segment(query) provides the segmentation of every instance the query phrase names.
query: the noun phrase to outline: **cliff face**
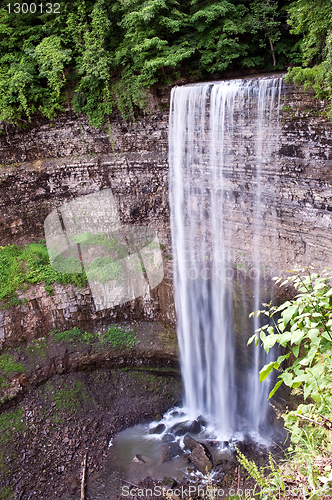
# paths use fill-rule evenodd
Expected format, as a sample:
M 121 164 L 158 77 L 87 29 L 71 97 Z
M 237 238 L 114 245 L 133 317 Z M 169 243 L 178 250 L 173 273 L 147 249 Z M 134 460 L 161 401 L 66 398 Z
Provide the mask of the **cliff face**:
M 17 306 L 0 310 L 0 338 L 14 341 L 21 337 L 38 337 L 53 328 L 67 329 L 75 325 L 83 328 L 129 319 L 159 320 L 165 323 L 175 323 L 172 293 L 172 276 L 168 194 L 168 108 L 169 96 L 166 92 L 160 99 L 160 109 L 137 119 L 135 124 L 128 124 L 115 114 L 103 131 L 90 128 L 85 117 L 77 117 L 70 111 L 65 112 L 52 121 L 35 121 L 24 128 L 4 127 L 0 138 L 0 238 L 1 246 L 11 243 L 24 244 L 44 238 L 43 223 L 47 215 L 68 200 L 104 189 L 111 188 L 117 204 L 122 224 L 154 227 L 163 246 L 165 278 L 162 283 L 148 294 L 129 303 L 96 313 L 89 290 L 56 285 L 54 297 L 47 296 L 41 285 L 36 285 L 20 295 L 28 300 Z M 273 164 L 263 164 L 263 184 L 267 202 L 263 218 L 262 259 L 268 274 L 275 274 L 298 265 L 317 263 L 320 268 L 332 265 L 332 125 L 324 112 L 326 103 L 315 100 L 313 96 L 283 84 L 280 106 L 279 140 L 274 143 Z M 227 189 L 233 213 L 232 259 L 250 271 L 253 251 L 252 220 L 256 194 L 255 173 L 255 158 L 250 148 L 250 116 L 245 130 L 238 131 L 239 148 L 247 148 L 247 158 L 228 174 Z

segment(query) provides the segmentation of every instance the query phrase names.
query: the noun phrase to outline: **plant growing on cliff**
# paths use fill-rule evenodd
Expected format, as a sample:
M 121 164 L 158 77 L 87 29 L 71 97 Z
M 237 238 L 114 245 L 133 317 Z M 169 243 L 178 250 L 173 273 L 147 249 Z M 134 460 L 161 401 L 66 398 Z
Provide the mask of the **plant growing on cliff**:
M 105 345 L 105 344 L 115 348 L 131 348 L 135 346 L 137 341 L 136 334 L 134 330 L 124 328 L 116 324 L 112 325 L 105 331 L 100 333 L 95 333 L 84 331 L 75 326 L 72 329 L 61 332 L 56 331 L 52 333 L 56 342 L 67 342 L 75 344 L 79 342 L 90 343 L 97 340 L 100 344 Z
M 100 342 L 103 344 L 109 344 L 115 348 L 124 348 L 122 347 L 130 348 L 135 346 L 137 341 L 137 337 L 136 336 L 135 331 L 129 329 L 125 329 L 116 325 L 111 326 L 104 332 L 100 334 Z
M 281 372 L 278 376 L 279 380 L 270 394 L 270 398 L 283 383 L 304 398 L 306 404 L 302 404 L 294 411 L 289 412 L 284 416 L 286 427 L 290 430 L 292 442 L 297 445 L 312 443 L 317 447 L 332 451 L 329 437 L 332 430 L 332 297 L 332 274 L 330 269 L 319 274 L 314 272 L 309 268 L 304 268 L 282 282 L 282 278 L 274 278 L 280 286 L 291 285 L 299 292 L 293 300 L 287 301 L 278 307 L 270 304 L 264 304 L 266 309 L 250 314 L 255 315 L 265 314 L 273 322 L 273 326 L 267 324 L 258 329 L 258 333 L 251 337 L 248 344 L 255 340 L 257 346 L 260 338 L 263 347 L 267 353 L 276 344 L 286 349 L 286 354 L 279 356 L 277 360 L 271 362 L 264 366 L 260 372 L 261 382 L 275 369 Z M 281 368 L 282 362 L 288 358 L 288 367 Z
M 54 338 L 56 342 L 67 342 L 75 344 L 78 342 L 84 342 L 89 343 L 96 339 L 96 334 L 90 332 L 84 331 L 75 326 L 72 329 L 61 332 L 57 331 L 53 332 Z
M 25 289 L 32 284 L 44 282 L 45 288 L 48 293 L 52 295 L 52 284 L 55 282 L 62 284 L 67 284 L 71 283 L 77 286 L 82 286 L 87 282 L 85 273 L 81 274 L 61 273 L 56 271 L 51 267 L 47 249 L 44 243 L 33 243 L 22 247 L 15 245 L 9 245 L 5 247 L 0 247 L 0 300 L 8 299 L 12 299 L 9 305 L 18 305 L 19 301 L 15 295 L 17 290 Z
M 24 367 L 21 363 L 15 362 L 15 361 L 11 355 L 7 353 L 5 353 L 0 356 L 0 387 L 5 387 L 7 384 L 6 380 L 9 376 L 15 372 L 23 373 L 25 371 Z
M 332 337 L 332 291 L 331 284 L 332 276 L 331 271 L 325 271 L 321 274 L 313 273 L 307 268 L 284 280 L 280 286 L 290 284 L 300 292 L 293 300 L 287 301 L 278 307 L 271 304 L 263 304 L 268 308 L 251 314 L 250 316 L 264 314 L 273 321 L 273 326 L 267 324 L 263 326 L 249 339 L 248 344 L 255 340 L 257 345 L 260 339 L 264 348 L 267 353 L 277 343 L 289 352 L 279 357 L 262 368 L 259 379 L 263 381 L 274 369 L 278 370 L 282 362 L 292 353 L 295 359 L 279 376 L 279 380 L 270 394 L 270 398 L 283 382 L 289 387 L 296 389 L 302 387 L 305 400 L 310 396 L 319 402 L 322 398 L 321 389 L 332 389 L 332 361 L 331 357 Z M 276 284 L 281 282 L 283 278 L 275 278 Z M 275 320 L 279 313 L 281 318 Z M 307 271 L 306 275 L 300 273 Z
M 275 278 L 276 283 L 282 286 L 291 285 L 298 293 L 295 297 L 279 306 L 264 303 L 265 309 L 251 313 L 251 316 L 265 314 L 269 319 L 269 323 L 263 326 L 249 339 L 248 343 L 255 341 L 257 346 L 260 341 L 267 354 L 276 344 L 285 349 L 286 353 L 264 366 L 259 374 L 262 382 L 274 369 L 279 371 L 279 380 L 271 392 L 270 397 L 275 393 L 282 383 L 291 388 L 293 392 L 303 398 L 304 403 L 299 405 L 296 410 L 288 411 L 283 415 L 285 426 L 289 431 L 292 444 L 290 450 L 292 454 L 287 464 L 277 473 L 287 479 L 286 470 L 291 471 L 293 484 L 296 476 L 302 475 L 301 482 L 315 493 L 313 498 L 321 498 L 330 492 L 332 485 L 331 469 L 324 461 L 324 453 L 330 454 L 332 450 L 331 442 L 332 428 L 332 271 L 327 269 L 321 273 L 314 272 L 312 268 L 306 268 L 297 271 L 285 280 Z M 282 363 L 288 358 L 288 367 L 281 368 Z

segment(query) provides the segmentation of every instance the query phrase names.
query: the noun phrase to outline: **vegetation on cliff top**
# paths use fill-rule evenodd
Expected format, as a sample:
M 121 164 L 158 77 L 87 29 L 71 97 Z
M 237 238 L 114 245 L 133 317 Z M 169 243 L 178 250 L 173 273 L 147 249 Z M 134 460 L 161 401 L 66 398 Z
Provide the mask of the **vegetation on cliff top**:
M 226 70 L 244 70 L 252 68 L 264 71 L 285 69 L 289 66 L 297 66 L 291 74 L 297 82 L 308 82 L 325 95 L 331 95 L 331 3 L 323 0 L 222 0 L 217 2 L 206 0 L 68 0 L 52 4 L 26 3 L 22 0 L 9 2 L 0 9 L 0 120 L 10 122 L 28 121 L 35 112 L 53 118 L 57 111 L 71 105 L 76 112 L 86 112 L 92 125 L 99 127 L 103 125 L 106 116 L 114 109 L 119 109 L 124 116 L 132 116 L 134 106 L 144 108 L 149 89 L 180 79 L 184 81 L 215 77 L 222 78 Z

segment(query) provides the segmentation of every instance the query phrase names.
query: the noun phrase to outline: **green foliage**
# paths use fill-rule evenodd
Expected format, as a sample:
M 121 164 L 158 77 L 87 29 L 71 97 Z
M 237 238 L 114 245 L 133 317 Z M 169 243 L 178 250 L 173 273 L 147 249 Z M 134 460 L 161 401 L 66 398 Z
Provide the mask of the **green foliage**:
M 60 36 L 53 35 L 45 38 L 36 46 L 35 50 L 37 62 L 40 69 L 39 77 L 46 77 L 48 82 L 49 94 L 45 101 L 39 109 L 43 114 L 49 118 L 53 118 L 56 110 L 61 109 L 59 101 L 60 101 L 60 93 L 65 81 L 64 71 L 65 63 L 68 63 L 71 59 L 71 50 L 65 49 L 62 48 L 62 42 Z
M 269 44 L 273 59 L 273 65 L 276 66 L 276 60 L 274 44 L 281 38 L 281 22 L 278 18 L 279 11 L 278 6 L 278 2 L 275 0 L 254 0 L 251 5 L 251 9 L 252 15 L 251 20 L 252 32 L 259 35 L 258 37 L 261 48 L 266 46 L 266 40 Z
M 99 334 L 97 333 L 93 333 L 81 330 L 77 326 L 71 329 L 63 332 L 53 332 L 53 335 L 56 342 L 67 342 L 75 344 L 78 342 L 90 343 L 97 340 L 101 344 L 108 344 L 115 348 L 120 348 L 124 347 L 129 348 L 136 346 L 137 338 L 135 332 L 132 330 L 127 330 L 115 324 L 111 326 L 105 331 Z
M 237 458 L 239 462 L 248 473 L 250 477 L 255 480 L 260 489 L 259 496 L 262 500 L 280 500 L 280 494 L 286 492 L 286 483 L 281 470 L 277 467 L 271 454 L 269 454 L 269 461 L 267 466 L 259 468 L 253 460 L 249 460 L 244 454 L 240 452 L 236 446 Z
M 74 327 L 70 330 L 69 330 L 61 332 L 55 332 L 53 333 L 55 341 L 58 342 L 71 342 L 69 343 L 85 342 L 89 343 L 93 341 L 96 337 L 96 335 L 92 333 L 85 331 L 81 330 L 77 327 Z
M 84 112 L 89 116 L 91 124 L 97 127 L 101 127 L 104 122 L 104 116 L 112 112 L 114 101 L 110 86 L 110 74 L 111 58 L 106 46 L 108 38 L 110 34 L 112 24 L 108 16 L 107 8 L 105 0 L 97 0 L 94 5 L 90 15 L 91 19 L 91 23 L 87 24 L 85 5 L 84 1 L 79 7 L 77 16 L 73 12 L 67 22 L 68 32 L 73 34 L 76 41 L 77 59 L 76 59 L 78 75 L 81 76 L 79 85 L 75 92 L 75 97 L 73 103 L 75 111 Z
M 293 300 L 287 301 L 278 307 L 270 304 L 263 304 L 267 308 L 252 314 L 250 316 L 264 314 L 273 322 L 273 326 L 269 323 L 258 329 L 256 334 L 249 339 L 248 343 L 260 341 L 267 353 L 276 344 L 284 348 L 287 353 L 263 367 L 260 373 L 260 381 L 264 380 L 275 368 L 281 372 L 278 376 L 279 380 L 271 392 L 270 398 L 283 383 L 293 389 L 293 393 L 299 395 L 304 399 L 304 403 L 299 405 L 296 410 L 288 411 L 284 416 L 285 426 L 290 432 L 291 441 L 295 446 L 290 448 L 293 454 L 290 463 L 294 467 L 294 463 L 301 472 L 306 474 L 309 486 L 314 489 L 323 485 L 321 492 L 314 497 L 319 498 L 329 493 L 332 487 L 332 473 L 323 475 L 320 469 L 314 465 L 313 456 L 320 454 L 331 453 L 332 421 L 332 358 L 331 354 L 332 340 L 332 273 L 329 269 L 319 274 L 314 272 L 309 268 L 304 268 L 285 280 L 274 278 L 280 286 L 291 285 L 299 292 Z M 288 357 L 288 366 L 282 369 L 281 364 Z
M 332 292 L 331 283 L 332 275 L 330 271 L 325 271 L 320 275 L 307 269 L 308 275 L 296 274 L 283 281 L 280 286 L 291 284 L 300 292 L 293 300 L 287 301 L 278 307 L 270 304 L 263 304 L 268 308 L 250 315 L 264 314 L 272 319 L 274 326 L 267 324 L 258 329 L 260 339 L 264 348 L 267 353 L 277 343 L 289 352 L 279 357 L 262 368 L 260 378 L 261 382 L 275 369 L 279 369 L 282 362 L 292 354 L 296 359 L 278 376 L 279 380 L 270 397 L 283 382 L 289 387 L 296 389 L 302 387 L 305 400 L 310 396 L 317 402 L 325 401 L 329 406 L 332 402 L 328 394 L 332 387 L 332 363 L 331 354 L 332 332 Z M 258 335 L 256 334 L 249 339 L 248 344 L 254 340 L 258 343 Z M 276 278 L 276 283 L 280 283 L 281 278 Z M 276 316 L 280 313 L 281 317 L 276 321 Z
M 17 305 L 19 302 L 15 294 L 16 290 L 25 289 L 31 284 L 44 282 L 46 291 L 50 294 L 52 293 L 52 284 L 55 282 L 63 284 L 67 284 L 71 283 L 77 286 L 83 286 L 86 282 L 86 277 L 85 272 L 81 275 L 57 272 L 51 267 L 47 249 L 44 243 L 34 243 L 26 245 L 22 248 L 15 245 L 9 245 L 5 247 L 0 247 L 0 300 L 11 299 L 10 305 Z
M 9 487 L 2 487 L 4 488 L 0 488 L 0 500 L 9 500 L 13 498 L 13 496 Z
M 59 14 L 42 12 L 37 8 L 36 14 L 10 13 L 5 5 L 0 10 L 0 120 L 11 122 L 31 119 L 32 114 L 38 112 L 50 118 L 65 105 L 71 104 L 78 113 L 86 113 L 93 126 L 101 128 L 115 107 L 126 117 L 133 119 L 135 107 L 146 109 L 149 91 L 157 85 L 163 85 L 180 78 L 184 81 L 188 78 L 204 78 L 217 73 L 221 78 L 224 70 L 256 67 L 265 70 L 273 69 L 276 57 L 278 69 L 284 69 L 286 63 L 298 63 L 296 43 L 299 36 L 290 34 L 286 21 L 289 0 L 190 0 L 181 1 L 173 0 L 62 0 Z M 15 4 L 22 4 L 24 0 L 17 0 Z
M 88 246 L 93 244 L 99 246 L 104 246 L 108 250 L 113 250 L 117 244 L 117 240 L 114 238 L 110 239 L 104 234 L 94 234 L 90 232 L 85 232 L 87 233 L 82 233 L 73 237 L 74 243 L 79 244 L 84 248 L 88 248 Z
M 82 406 L 81 402 L 83 399 L 83 402 L 88 400 L 88 395 L 84 389 L 84 383 L 76 381 L 71 386 L 68 382 L 67 386 L 56 392 L 53 396 L 54 402 L 56 403 L 56 407 L 58 411 L 63 411 L 67 413 L 76 413 Z
M 21 408 L 17 410 L 8 411 L 0 414 L 0 442 L 2 446 L 5 446 L 10 440 L 14 431 L 15 432 L 22 430 L 24 426 L 22 419 L 23 412 Z
M 291 33 L 301 36 L 302 67 L 299 66 L 289 69 L 287 80 L 292 80 L 297 84 L 305 85 L 305 87 L 312 87 L 316 92 L 317 97 L 320 99 L 328 98 L 332 107 L 332 5 L 330 1 L 320 0 L 298 0 L 292 3 L 289 9 L 290 16 L 289 23 L 291 27 Z
M 115 348 L 124 348 L 122 347 L 131 348 L 136 345 L 137 339 L 135 332 L 132 330 L 126 330 L 116 325 L 113 325 L 104 332 L 100 334 L 100 342 L 103 344 L 109 344 Z
M 46 358 L 46 354 L 47 342 L 46 338 L 41 338 L 39 339 L 33 339 L 29 345 L 27 347 L 27 352 L 31 355 L 38 355 L 42 357 L 42 358 Z
M 291 31 L 295 34 L 302 34 L 302 39 L 301 46 L 303 57 L 303 61 L 305 65 L 312 63 L 319 63 L 324 59 L 325 55 L 326 39 L 331 32 L 332 16 L 332 7 L 331 2 L 324 0 L 297 0 L 291 4 L 289 11 L 290 17 L 288 22 L 291 27 Z
M 24 366 L 20 363 L 15 362 L 13 358 L 10 354 L 6 353 L 5 353 L 0 356 L 0 387 L 5 387 L 7 384 L 6 380 L 12 373 L 17 372 L 23 373 L 25 371 Z
M 92 262 L 87 268 L 87 272 L 90 280 L 95 280 L 101 283 L 106 283 L 110 280 L 120 280 L 121 276 L 123 276 L 123 269 L 121 263 L 113 260 L 111 257 L 99 257 Z
M 296 84 L 303 85 L 305 89 L 310 88 L 314 89 L 316 93 L 317 98 L 321 99 L 325 99 L 330 97 L 328 86 L 326 88 L 326 79 L 327 75 L 324 66 L 320 64 L 313 67 L 309 67 L 303 68 L 299 67 L 295 67 L 289 70 L 285 78 L 288 83 L 292 80 Z

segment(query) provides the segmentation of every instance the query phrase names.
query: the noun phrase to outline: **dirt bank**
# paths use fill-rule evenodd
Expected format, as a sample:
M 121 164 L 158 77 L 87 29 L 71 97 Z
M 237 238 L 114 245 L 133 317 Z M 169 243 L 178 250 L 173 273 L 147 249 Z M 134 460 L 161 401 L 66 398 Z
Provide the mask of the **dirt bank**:
M 52 333 L 44 339 L 6 351 L 0 358 L 0 374 L 3 405 L 0 417 L 0 498 L 18 500 L 70 497 L 78 487 L 83 456 L 88 449 L 87 479 L 104 467 L 109 440 L 120 430 L 134 424 L 155 418 L 177 402 L 182 394 L 175 333 L 153 323 L 119 325 L 118 333 L 134 332 L 134 338 L 127 334 L 128 345 L 121 344 L 115 329 L 91 334 L 85 331 L 87 341 L 68 341 L 70 334 L 62 335 L 63 340 L 59 340 L 62 332 Z M 8 374 L 8 366 L 18 370 Z

